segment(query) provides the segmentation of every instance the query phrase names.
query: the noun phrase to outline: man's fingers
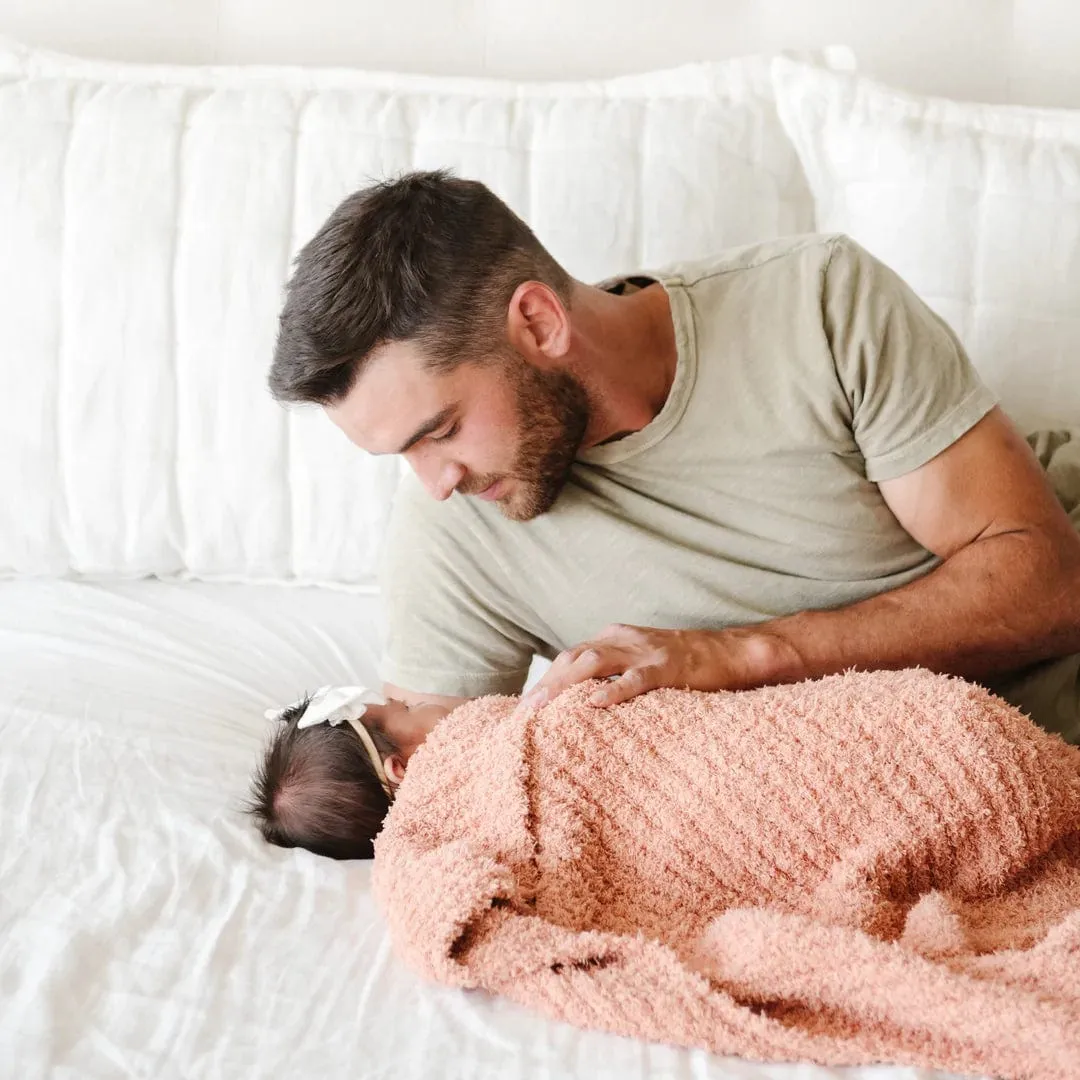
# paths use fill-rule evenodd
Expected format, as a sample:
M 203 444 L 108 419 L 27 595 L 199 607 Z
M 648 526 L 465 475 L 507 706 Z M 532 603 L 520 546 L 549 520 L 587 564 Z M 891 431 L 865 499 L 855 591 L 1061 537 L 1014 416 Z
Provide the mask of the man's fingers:
M 653 666 L 644 666 L 629 669 L 590 696 L 590 703 L 598 707 L 606 707 L 624 702 L 663 685 L 661 668 Z
M 555 658 L 548 670 L 531 690 L 522 698 L 516 711 L 519 714 L 531 708 L 538 708 L 558 694 L 568 672 L 573 664 L 582 653 L 586 651 L 582 645 L 569 650 L 565 650 Z
M 593 678 L 601 678 L 622 673 L 626 668 L 628 661 L 619 649 L 594 645 L 577 647 L 560 655 L 530 693 L 523 697 L 518 707 L 519 712 L 539 707 L 555 698 L 569 687 Z
M 569 687 L 592 678 L 600 678 L 610 675 L 619 674 L 626 669 L 628 661 L 619 649 L 600 646 L 592 646 L 583 649 L 558 671 L 553 667 L 541 680 L 536 689 L 547 692 L 547 700 L 552 700 Z

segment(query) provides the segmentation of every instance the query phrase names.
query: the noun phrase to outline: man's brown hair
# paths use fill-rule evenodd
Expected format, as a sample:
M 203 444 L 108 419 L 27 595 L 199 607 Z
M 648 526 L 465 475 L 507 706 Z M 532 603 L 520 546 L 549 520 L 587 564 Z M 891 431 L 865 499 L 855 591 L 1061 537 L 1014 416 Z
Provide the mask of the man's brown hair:
M 299 254 L 288 287 L 268 384 L 278 401 L 335 404 L 348 393 L 368 355 L 382 343 L 415 340 L 436 369 L 446 370 L 465 360 L 480 361 L 501 351 L 509 302 L 520 283 L 533 280 L 545 283 L 569 306 L 572 280 L 524 223 L 501 199 L 480 182 L 457 178 L 445 171 L 415 172 L 362 189 L 346 198 Z

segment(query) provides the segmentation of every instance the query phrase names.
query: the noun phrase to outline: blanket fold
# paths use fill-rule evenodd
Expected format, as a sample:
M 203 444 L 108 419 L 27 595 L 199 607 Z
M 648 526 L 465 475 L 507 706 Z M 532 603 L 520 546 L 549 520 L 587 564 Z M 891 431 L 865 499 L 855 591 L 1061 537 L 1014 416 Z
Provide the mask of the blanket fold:
M 764 1060 L 806 1060 L 835 1065 L 887 1062 L 1028 1080 L 1074 1079 L 1080 1060 L 1080 753 L 982 689 L 923 671 L 859 673 L 736 695 L 661 690 L 606 711 L 587 705 L 591 685 L 575 688 L 530 717 L 513 718 L 514 699 L 483 698 L 455 710 L 415 754 L 376 847 L 373 886 L 399 953 L 424 976 L 453 985 L 484 988 L 578 1025 Z

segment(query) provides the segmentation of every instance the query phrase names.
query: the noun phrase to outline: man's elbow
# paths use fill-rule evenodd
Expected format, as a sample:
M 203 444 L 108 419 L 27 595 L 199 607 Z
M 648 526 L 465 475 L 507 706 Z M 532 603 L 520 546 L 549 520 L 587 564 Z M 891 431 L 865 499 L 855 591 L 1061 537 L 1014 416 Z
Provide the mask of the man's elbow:
M 1048 618 L 1064 637 L 1066 643 L 1065 652 L 1080 652 L 1080 534 L 1070 528 L 1067 533 L 1059 532 L 1052 537 L 1046 537 L 1041 546 L 1046 555 L 1041 563 L 1040 574 L 1046 594 Z

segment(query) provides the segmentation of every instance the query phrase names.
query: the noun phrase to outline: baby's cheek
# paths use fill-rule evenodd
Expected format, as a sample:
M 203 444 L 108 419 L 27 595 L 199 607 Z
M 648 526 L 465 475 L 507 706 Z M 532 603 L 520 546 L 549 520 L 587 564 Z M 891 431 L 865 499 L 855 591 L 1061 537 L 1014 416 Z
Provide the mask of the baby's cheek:
M 448 707 L 436 704 L 417 706 L 422 714 L 420 718 L 425 722 L 436 723 L 449 714 L 452 710 Z
M 364 714 L 364 718 L 380 726 L 384 726 L 388 720 L 393 716 L 393 705 L 389 703 L 381 705 L 377 704 L 366 705 Z

